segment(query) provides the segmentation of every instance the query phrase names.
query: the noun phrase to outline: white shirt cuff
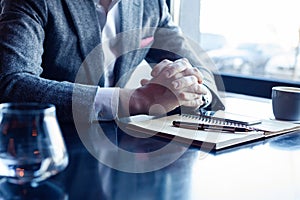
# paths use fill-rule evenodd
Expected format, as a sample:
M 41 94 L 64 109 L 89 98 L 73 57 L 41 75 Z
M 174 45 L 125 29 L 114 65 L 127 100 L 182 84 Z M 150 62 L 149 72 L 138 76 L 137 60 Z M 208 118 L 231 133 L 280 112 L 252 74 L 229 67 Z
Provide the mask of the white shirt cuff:
M 119 99 L 119 88 L 102 88 L 98 87 L 94 102 L 94 107 L 96 115 L 96 119 L 100 121 L 108 121 L 113 120 L 117 118 Z

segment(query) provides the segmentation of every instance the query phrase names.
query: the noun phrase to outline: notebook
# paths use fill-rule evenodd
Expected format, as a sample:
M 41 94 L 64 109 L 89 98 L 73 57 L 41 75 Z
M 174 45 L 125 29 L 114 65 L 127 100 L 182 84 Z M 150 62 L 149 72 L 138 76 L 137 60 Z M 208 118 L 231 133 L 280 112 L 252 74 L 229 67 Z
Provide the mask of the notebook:
M 291 123 L 273 120 L 261 120 L 258 122 L 254 119 L 252 126 L 247 124 L 252 120 L 241 121 L 241 123 L 237 120 L 232 123 L 232 119 L 224 119 L 217 117 L 182 114 L 184 115 L 177 114 L 175 115 L 158 117 L 153 119 L 132 121 L 127 124 L 127 128 L 134 131 L 166 138 L 189 144 L 211 149 L 218 150 L 231 147 L 248 142 L 261 139 L 268 137 L 300 130 L 300 125 Z M 216 130 L 210 128 L 203 130 L 177 127 L 173 125 L 173 121 L 178 121 L 199 124 L 224 126 L 248 128 L 252 131 L 247 132 L 243 131 L 237 131 L 233 132 Z

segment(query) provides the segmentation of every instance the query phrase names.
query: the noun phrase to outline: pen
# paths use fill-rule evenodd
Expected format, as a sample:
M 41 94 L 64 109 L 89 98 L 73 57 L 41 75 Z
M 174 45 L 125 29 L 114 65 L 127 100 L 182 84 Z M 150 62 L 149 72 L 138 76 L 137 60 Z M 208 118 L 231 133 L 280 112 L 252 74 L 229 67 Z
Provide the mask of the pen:
M 231 126 L 221 125 L 209 124 L 195 123 L 179 121 L 173 121 L 172 124 L 176 127 L 184 128 L 196 130 L 216 130 L 220 131 L 237 132 L 244 132 L 255 131 L 256 129 L 246 126 L 239 127 L 237 126 Z

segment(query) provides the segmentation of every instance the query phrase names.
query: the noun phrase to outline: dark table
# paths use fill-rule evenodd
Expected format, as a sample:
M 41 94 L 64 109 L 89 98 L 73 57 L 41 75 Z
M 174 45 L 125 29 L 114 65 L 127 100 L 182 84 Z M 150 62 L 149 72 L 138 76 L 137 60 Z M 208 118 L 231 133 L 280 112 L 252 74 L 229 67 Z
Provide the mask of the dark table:
M 151 199 L 175 200 L 204 199 L 212 200 L 227 199 L 233 200 L 242 199 L 269 200 L 279 199 L 292 200 L 300 199 L 300 132 L 292 133 L 258 141 L 222 151 L 215 152 L 203 150 L 198 147 L 190 146 L 157 137 L 139 138 L 125 133 L 113 122 L 100 123 L 103 134 L 96 131 L 91 127 L 84 125 L 77 127 L 71 124 L 60 124 L 69 154 L 69 164 L 64 171 L 50 178 L 32 191 L 26 191 L 31 194 L 30 199 L 78 199 L 82 200 L 115 199 L 140 199 L 144 200 Z M 163 151 L 160 150 L 167 146 L 168 148 Z

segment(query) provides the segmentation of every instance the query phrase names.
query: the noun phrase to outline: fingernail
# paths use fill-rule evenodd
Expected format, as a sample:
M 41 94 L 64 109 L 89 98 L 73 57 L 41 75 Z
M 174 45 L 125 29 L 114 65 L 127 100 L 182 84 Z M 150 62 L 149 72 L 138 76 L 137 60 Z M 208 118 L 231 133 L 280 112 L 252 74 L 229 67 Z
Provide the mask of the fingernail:
M 168 79 L 170 77 L 170 73 L 171 72 L 167 71 L 166 70 L 165 75 Z
M 176 81 L 174 82 L 172 82 L 172 84 L 174 88 L 174 89 L 178 89 L 179 85 L 180 84 Z

